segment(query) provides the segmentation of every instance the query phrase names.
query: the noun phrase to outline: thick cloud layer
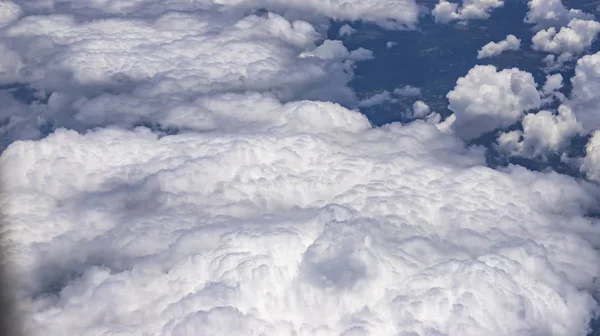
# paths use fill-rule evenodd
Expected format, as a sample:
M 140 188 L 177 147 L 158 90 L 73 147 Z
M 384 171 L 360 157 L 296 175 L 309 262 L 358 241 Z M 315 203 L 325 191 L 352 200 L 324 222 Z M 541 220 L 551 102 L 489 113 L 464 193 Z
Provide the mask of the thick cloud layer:
M 517 38 L 513 35 L 507 35 L 506 39 L 498 42 L 490 42 L 481 48 L 478 52 L 477 59 L 481 59 L 485 58 L 494 57 L 499 55 L 505 51 L 512 50 L 520 50 L 520 44 L 521 40 Z
M 342 0 L 325 1 L 317 0 L 213 0 L 199 1 L 177 0 L 143 0 L 121 1 L 71 0 L 21 0 L 16 2 L 30 14 L 38 14 L 50 12 L 69 12 L 88 17 L 99 17 L 117 14 L 141 18 L 152 16 L 175 10 L 188 12 L 209 11 L 213 12 L 244 13 L 258 9 L 264 9 L 283 13 L 287 18 L 309 20 L 318 20 L 326 17 L 343 20 L 361 20 L 375 23 L 387 28 L 396 29 L 414 28 L 418 20 L 419 8 L 413 0 Z
M 517 332 L 580 335 L 597 305 L 586 291 L 592 289 L 600 261 L 595 251 L 597 224 L 580 214 L 596 204 L 592 189 L 560 175 L 533 173 L 515 166 L 502 173 L 481 166 L 484 160 L 481 150 L 466 150 L 462 142 L 424 122 L 370 129 L 367 121 L 357 113 L 326 103 L 304 102 L 297 121 L 322 127 L 300 133 L 289 128 L 245 135 L 210 133 L 158 137 L 146 130 L 127 131 L 108 129 L 82 135 L 62 129 L 40 142 L 16 142 L 0 157 L 7 194 L 3 201 L 11 225 L 8 240 L 20 276 L 24 279 L 19 293 L 24 310 L 33 316 L 26 329 L 34 334 L 163 334 L 168 335 L 217 334 L 360 334 L 437 333 L 453 335 L 512 335 Z
M 484 133 L 509 126 L 519 120 L 525 111 L 539 108 L 541 104 L 540 94 L 537 90 L 537 86 L 531 74 L 515 68 L 498 71 L 493 65 L 483 66 L 478 65 L 471 69 L 465 77 L 459 78 L 454 89 L 447 94 L 449 102 L 448 108 L 453 111 L 456 117 L 453 128 L 458 136 L 464 139 L 470 139 L 478 137 Z
M 1 140 L 9 147 L 0 154 L 1 209 L 6 219 L 1 247 L 10 252 L 5 260 L 17 279 L 14 290 L 26 332 L 32 335 L 468 335 L 583 335 L 598 311 L 597 295 L 600 272 L 600 221 L 587 215 L 598 210 L 600 192 L 597 185 L 560 174 L 533 172 L 515 165 L 496 170 L 486 167 L 486 149 L 463 142 L 511 125 L 554 98 L 563 101 L 558 117 L 546 110 L 524 117 L 523 131 L 507 151 L 534 156 L 564 147 L 568 136 L 580 132 L 573 117 L 593 113 L 595 80 L 597 55 L 583 57 L 577 65 L 571 98 L 561 97 L 562 75 L 550 76 L 540 91 L 530 72 L 476 65 L 447 96 L 453 114 L 444 120 L 420 99 L 412 105 L 413 117 L 426 119 L 374 128 L 363 114 L 333 102 L 359 107 L 421 95 L 421 89 L 407 85 L 360 102 L 348 86 L 356 63 L 378 56 L 365 49 L 348 50 L 341 41 L 325 40 L 326 18 L 364 20 L 395 29 L 413 28 L 420 11 L 413 1 L 244 1 L 204 1 L 156 0 L 112 1 L 28 0 L 3 3 L 0 25 L 0 82 L 7 87 L 0 95 Z M 451 21 L 484 18 L 503 2 L 472 1 L 451 10 Z M 580 166 L 590 179 L 597 179 L 595 135 Z M 25 86 L 34 98 L 25 100 L 15 92 Z

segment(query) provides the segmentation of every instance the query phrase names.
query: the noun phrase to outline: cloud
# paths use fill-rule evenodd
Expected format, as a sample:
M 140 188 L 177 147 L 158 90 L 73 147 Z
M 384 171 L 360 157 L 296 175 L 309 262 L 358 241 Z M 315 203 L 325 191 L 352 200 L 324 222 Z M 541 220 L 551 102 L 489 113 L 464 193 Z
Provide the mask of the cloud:
M 587 55 L 580 58 L 577 62 L 575 68 L 575 75 L 571 78 L 572 90 L 568 103 L 571 107 L 577 118 L 582 124 L 584 128 L 587 132 L 600 128 L 599 110 L 600 102 L 600 97 L 597 92 L 600 92 L 600 52 L 591 55 Z
M 509 50 L 520 50 L 520 44 L 521 40 L 516 38 L 514 35 L 507 35 L 506 39 L 499 42 L 491 42 L 482 47 L 478 52 L 477 59 L 487 58 L 497 56 L 503 52 Z
M 378 93 L 371 96 L 367 98 L 362 100 L 358 103 L 358 107 L 369 107 L 386 103 L 388 102 L 393 103 L 397 102 L 397 99 L 392 97 L 392 96 L 389 91 L 383 91 L 385 92 Z
M 60 11 L 71 12 L 83 17 L 101 17 L 113 14 L 150 17 L 162 14 L 172 10 L 191 12 L 205 11 L 227 13 L 238 15 L 254 11 L 259 9 L 277 12 L 289 19 L 297 19 L 315 21 L 325 18 L 354 21 L 360 20 L 375 23 L 388 29 L 410 29 L 415 28 L 419 14 L 419 8 L 413 0 L 353 0 L 345 1 L 295 0 L 216 0 L 203 1 L 169 0 L 162 1 L 150 0 L 115 1 L 73 0 L 54 1 L 50 0 L 22 0 L 25 10 L 31 14 L 37 14 Z
M 422 101 L 421 100 L 417 100 L 412 106 L 413 116 L 417 118 L 422 118 L 430 114 L 431 110 L 429 106 Z
M 0 94 L 2 140 L 9 145 L 0 155 L 0 206 L 6 221 L 0 246 L 11 253 L 3 260 L 19 280 L 14 289 L 28 334 L 127 335 L 290 335 L 483 335 L 548 334 L 583 335 L 599 307 L 592 295 L 598 292 L 600 223 L 588 213 L 598 211 L 599 190 L 594 184 L 555 173 L 537 173 L 515 165 L 494 170 L 486 166 L 485 148 L 461 140 L 509 125 L 559 91 L 563 77 L 549 77 L 540 93 L 529 72 L 475 66 L 448 95 L 454 114 L 443 120 L 435 111 L 409 124 L 394 123 L 375 128 L 363 114 L 333 102 L 357 105 L 359 100 L 349 86 L 357 62 L 374 58 L 373 52 L 362 48 L 349 50 L 342 42 L 324 39 L 327 23 L 322 17 L 351 20 L 362 19 L 392 28 L 409 28 L 416 20 L 411 11 L 414 2 L 370 1 L 325 2 L 321 1 L 61 1 L 33 0 L 15 2 L 21 9 L 18 17 L 0 31 L 2 79 L 11 86 Z M 580 86 L 592 80 L 592 58 L 580 60 L 573 83 L 574 96 L 564 103 L 578 115 L 589 98 Z M 391 100 L 421 95 L 421 89 L 407 85 L 377 97 Z M 539 138 L 539 120 L 545 113 L 532 119 L 530 139 Z M 412 106 L 417 115 L 431 110 L 420 100 Z
M 338 36 L 341 37 L 346 37 L 344 36 L 350 37 L 355 31 L 356 33 L 356 29 L 352 28 L 350 25 L 346 24 L 343 24 L 345 25 L 341 26 L 338 32 Z
M 453 21 L 483 20 L 489 18 L 492 10 L 503 6 L 504 2 L 500 0 L 463 0 L 460 9 L 458 4 L 450 2 L 446 0 L 441 0 L 436 5 L 432 11 L 435 22 L 442 23 L 449 23 Z
M 586 155 L 583 159 L 580 169 L 587 175 L 587 177 L 593 180 L 600 181 L 600 130 L 596 130 L 593 134 L 586 146 Z
M 563 58 L 571 58 L 583 52 L 590 47 L 592 43 L 600 31 L 600 23 L 592 20 L 586 20 L 574 19 L 569 22 L 568 27 L 563 27 L 557 32 L 556 28 L 552 27 L 538 32 L 532 37 L 532 49 L 547 52 L 559 55 Z
M 541 98 L 532 75 L 528 73 L 515 68 L 498 71 L 494 66 L 490 65 L 485 66 L 477 65 L 468 72 L 466 76 L 458 79 L 455 88 L 446 95 L 449 101 L 448 108 L 453 111 L 456 117 L 453 128 L 458 136 L 464 139 L 473 139 L 483 134 L 497 129 L 506 127 L 518 121 L 526 111 L 540 107 L 541 103 Z
M 405 86 L 397 88 L 394 89 L 393 92 L 395 95 L 408 97 L 417 96 L 421 95 L 421 89 L 417 87 L 414 87 L 410 85 L 405 85 Z
M 23 44 L 21 55 L 37 54 L 35 58 L 30 57 L 21 68 L 22 81 L 50 90 L 71 91 L 78 90 L 90 95 L 90 90 L 99 88 L 126 91 L 136 86 L 155 95 L 169 91 L 178 91 L 194 95 L 200 93 L 227 92 L 232 90 L 273 91 L 285 100 L 301 92 L 312 98 L 329 89 L 321 87 L 313 91 L 315 85 L 332 87 L 338 93 L 326 92 L 342 100 L 351 101 L 355 99 L 344 85 L 351 79 L 346 72 L 352 69 L 335 65 L 328 69 L 327 61 L 339 61 L 330 57 L 356 56 L 358 52 L 350 53 L 339 43 L 335 46 L 329 43 L 317 50 L 337 48 L 337 54 L 326 58 L 313 53 L 313 57 L 298 58 L 299 54 L 316 49 L 315 43 L 319 36 L 309 23 L 302 21 L 290 22 L 275 14 L 269 14 L 265 17 L 249 16 L 223 27 L 228 17 L 211 14 L 198 15 L 170 13 L 161 16 L 151 23 L 133 20 L 110 19 L 79 23 L 69 16 L 26 17 L 7 29 L 3 35 L 19 44 Z M 325 84 L 323 78 L 329 78 L 329 82 Z M 142 81 L 145 85 L 136 85 Z
M 561 27 L 566 25 L 574 19 L 589 20 L 593 20 L 595 16 L 577 9 L 568 9 L 562 4 L 561 0 L 530 0 L 528 3 L 529 10 L 526 15 L 524 22 L 536 25 L 533 29 L 538 30 L 551 27 Z
M 497 141 L 499 149 L 508 154 L 531 158 L 545 159 L 549 153 L 558 153 L 566 148 L 571 138 L 576 135 L 582 133 L 582 126 L 576 119 L 570 108 L 564 104 L 558 107 L 558 114 L 556 115 L 550 111 L 544 110 L 535 113 L 527 114 L 523 119 L 522 123 L 523 131 L 518 130 L 504 133 L 499 137 Z
M 143 124 L 163 128 L 176 128 L 205 131 L 224 118 L 203 109 L 203 102 L 227 93 L 259 92 L 283 101 L 299 99 L 330 100 L 351 105 L 358 103 L 357 95 L 346 85 L 353 77 L 353 67 L 356 62 L 372 58 L 372 52 L 363 48 L 349 50 L 339 41 L 326 40 L 317 45 L 320 36 L 311 24 L 303 21 L 290 22 L 276 14 L 254 15 L 228 21 L 227 15 L 168 13 L 160 16 L 151 22 L 135 20 L 112 19 L 80 22 L 69 16 L 26 17 L 4 31 L 5 40 L 11 41 L 11 47 L 0 56 L 0 81 L 7 83 L 17 81 L 43 92 L 51 92 L 48 102 L 40 106 L 35 118 L 28 118 L 20 123 L 30 123 L 27 127 L 36 128 L 47 124 L 84 130 L 90 127 L 113 125 L 128 127 Z M 12 131 L 13 122 L 0 131 L 8 139 L 31 139 L 31 136 L 19 137 L 17 131 Z
M 433 329 L 440 333 L 470 335 L 550 332 L 563 335 L 578 335 L 585 331 L 596 305 L 589 293 L 600 261 L 594 247 L 597 224 L 582 214 L 597 202 L 588 185 L 557 174 L 535 173 L 515 166 L 501 172 L 484 167 L 484 153 L 477 148 L 465 149 L 463 142 L 425 122 L 371 129 L 363 115 L 327 103 L 309 102 L 312 111 L 300 117 L 322 128 L 298 130 L 288 128 L 253 134 L 212 132 L 159 137 L 144 128 L 131 131 L 110 128 L 81 134 L 61 129 L 41 141 L 15 141 L 0 157 L 6 194 L 3 205 L 9 220 L 9 243 L 22 283 L 17 293 L 31 317 L 26 329 L 33 334 L 71 332 L 83 335 L 101 332 L 139 334 L 279 333 L 339 334 L 362 330 L 366 334 L 415 333 Z M 338 129 L 327 120 L 349 120 Z M 317 117 L 313 111 L 328 112 Z
M 9 1 L 4 1 L 0 3 L 0 27 L 7 25 L 19 19 L 22 14 L 21 7 L 13 2 Z

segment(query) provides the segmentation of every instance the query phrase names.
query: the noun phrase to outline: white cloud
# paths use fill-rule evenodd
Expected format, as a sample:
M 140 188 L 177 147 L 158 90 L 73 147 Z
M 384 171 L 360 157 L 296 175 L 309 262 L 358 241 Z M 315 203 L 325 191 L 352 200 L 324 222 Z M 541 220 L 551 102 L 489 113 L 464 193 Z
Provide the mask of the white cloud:
M 446 0 L 441 0 L 436 5 L 432 11 L 435 22 L 442 23 L 449 23 L 457 20 L 461 21 L 476 20 L 481 20 L 488 19 L 492 10 L 503 6 L 504 2 L 501 0 L 463 0 L 460 9 L 458 3 L 453 3 Z
M 596 130 L 593 134 L 586 146 L 586 155 L 582 161 L 582 164 L 580 168 L 585 174 L 586 172 L 587 177 L 593 180 L 600 181 L 600 130 Z
M 514 166 L 503 172 L 483 167 L 483 151 L 465 149 L 462 142 L 424 122 L 370 129 L 362 115 L 325 103 L 310 103 L 312 110 L 301 117 L 323 127 L 316 131 L 289 128 L 254 134 L 221 133 L 187 134 L 158 138 L 149 131 L 106 129 L 82 135 L 63 129 L 40 141 L 15 142 L 0 157 L 6 195 L 3 199 L 15 266 L 23 280 L 17 292 L 32 319 L 25 320 L 31 334 L 95 333 L 162 334 L 261 334 L 316 333 L 339 334 L 352 330 L 381 335 L 435 330 L 439 333 L 469 335 L 549 332 L 569 336 L 584 332 L 596 306 L 590 294 L 578 289 L 589 289 L 598 273 L 599 257 L 589 240 L 597 226 L 582 213 L 596 202 L 585 185 L 563 175 L 534 173 Z M 324 119 L 353 120 L 336 130 Z M 327 114 L 314 117 L 315 108 Z
M 572 88 L 571 96 L 568 103 L 572 108 L 577 118 L 582 124 L 584 128 L 587 132 L 600 128 L 600 95 L 597 93 L 600 92 L 600 52 L 591 55 L 587 55 L 582 57 L 577 61 L 575 69 L 575 75 L 571 78 Z
M 534 24 L 536 30 L 538 30 L 550 27 L 561 27 L 567 25 L 572 19 L 593 20 L 595 16 L 577 9 L 568 9 L 562 4 L 561 0 L 530 0 L 528 3 L 529 10 L 524 21 L 527 23 Z
M 513 131 L 501 134 L 497 141 L 500 150 L 511 155 L 517 155 L 525 157 L 545 159 L 549 153 L 557 153 L 562 150 L 569 144 L 569 140 L 574 136 L 582 132 L 582 127 L 575 118 L 570 108 L 565 105 L 559 106 L 557 116 L 550 111 L 544 110 L 535 113 L 527 114 L 523 119 L 522 123 L 523 131 Z
M 7 25 L 19 19 L 22 14 L 21 7 L 13 2 L 9 1 L 2 1 L 0 4 L 0 27 Z
M 574 19 L 569 22 L 568 27 L 563 27 L 557 32 L 556 28 L 552 27 L 538 32 L 532 37 L 532 49 L 561 55 L 564 58 L 570 58 L 581 53 L 590 47 L 592 43 L 600 31 L 600 23 L 592 20 L 586 20 Z
M 344 26 L 341 26 L 338 32 L 338 36 L 341 37 L 349 37 L 354 33 L 356 32 L 356 29 L 352 28 L 350 25 L 346 24 L 342 25 Z
M 355 0 L 333 1 L 309 0 L 212 0 L 204 1 L 170 0 L 159 1 L 155 0 L 105 1 L 89 0 L 22 0 L 25 9 L 35 14 L 60 11 L 70 12 L 82 16 L 102 17 L 108 14 L 115 14 L 131 16 L 137 16 L 141 14 L 148 17 L 159 15 L 175 9 L 181 11 L 191 12 L 206 11 L 228 13 L 238 15 L 261 9 L 278 12 L 289 19 L 296 19 L 316 21 L 321 17 L 327 17 L 340 20 L 359 20 L 376 23 L 386 28 L 397 29 L 414 28 L 418 20 L 419 8 L 413 0 Z
M 195 130 L 213 129 L 211 125 L 228 119 L 203 109 L 203 102 L 224 93 L 249 91 L 265 93 L 284 101 L 299 99 L 331 100 L 348 104 L 358 104 L 357 95 L 346 85 L 353 77 L 353 67 L 356 62 L 374 57 L 371 51 L 361 48 L 349 51 L 340 41 L 326 40 L 319 45 L 315 44 L 319 37 L 312 25 L 302 21 L 290 22 L 277 15 L 253 16 L 227 22 L 228 17 L 210 14 L 164 14 L 150 23 L 136 20 L 107 19 L 80 23 L 66 16 L 27 17 L 4 31 L 14 43 L 23 43 L 22 48 L 6 49 L 0 59 L 0 82 L 7 83 L 17 81 L 27 83 L 41 91 L 53 92 L 46 107 L 37 113 L 35 118 L 25 118 L 20 124 L 29 123 L 28 127 L 34 129 L 47 122 L 78 129 L 114 124 L 126 127 L 142 123 Z M 18 132 L 10 130 L 17 124 L 11 123 L 0 130 L 7 138 L 19 139 Z
M 453 128 L 458 136 L 464 139 L 471 139 L 496 129 L 506 127 L 518 121 L 525 111 L 541 107 L 541 98 L 532 75 L 528 73 L 515 68 L 498 71 L 494 66 L 489 65 L 485 66 L 477 65 L 469 71 L 467 75 L 458 79 L 455 88 L 446 95 L 449 100 L 449 108 L 456 116 Z
M 46 89 L 65 91 L 83 90 L 88 93 L 91 87 L 125 90 L 141 81 L 145 85 L 137 85 L 140 89 L 155 94 L 176 91 L 194 95 L 234 90 L 273 91 L 284 100 L 300 93 L 309 98 L 317 98 L 321 94 L 336 97 L 342 102 L 356 99 L 345 85 L 350 79 L 351 62 L 345 68 L 338 65 L 340 59 L 320 58 L 325 47 L 334 47 L 339 57 L 344 55 L 358 59 L 365 59 L 365 49 L 350 53 L 342 45 L 329 43 L 317 49 L 316 57 L 297 58 L 300 53 L 314 50 L 318 34 L 309 23 L 301 21 L 290 22 L 279 16 L 271 14 L 266 17 L 250 16 L 225 26 L 226 18 L 214 14 L 196 15 L 170 13 L 162 16 L 149 24 L 141 21 L 114 19 L 99 20 L 78 24 L 73 18 L 64 16 L 28 17 L 7 29 L 5 35 L 27 45 L 22 55 L 35 54 L 35 58 L 30 57 L 20 70 L 21 80 Z
M 395 42 L 389 41 L 387 42 L 386 43 L 386 48 L 390 49 L 391 48 L 395 46 L 396 45 L 398 44 Z
M 410 85 L 405 85 L 405 86 L 397 88 L 394 89 L 393 92 L 395 95 L 408 97 L 417 96 L 421 95 L 421 89 L 417 87 L 414 87 Z
M 367 98 L 362 100 L 358 103 L 358 107 L 369 107 L 386 103 L 388 102 L 393 103 L 397 102 L 397 99 L 393 98 L 389 91 L 383 91 L 385 92 L 378 93 L 371 96 Z
M 431 110 L 429 106 L 422 101 L 421 100 L 417 100 L 412 106 L 413 116 L 416 118 L 423 118 L 430 114 Z
M 519 50 L 521 40 L 517 38 L 513 35 L 507 35 L 506 39 L 499 42 L 490 42 L 481 48 L 478 52 L 477 59 L 487 58 L 497 56 L 503 52 L 509 50 Z
M 61 1 L 33 0 L 18 2 L 24 17 L 1 30 L 3 70 L 18 63 L 19 71 L 5 71 L 3 81 L 18 80 L 48 102 L 23 103 L 6 93 L 0 94 L 2 136 L 33 140 L 13 142 L 0 156 L 1 206 L 6 224 L 0 246 L 9 252 L 8 262 L 18 278 L 14 292 L 23 311 L 26 331 L 34 335 L 143 335 L 314 335 L 391 334 L 502 335 L 529 334 L 582 335 L 598 307 L 591 294 L 596 292 L 600 266 L 598 220 L 585 216 L 598 205 L 596 186 L 554 173 L 541 174 L 511 165 L 498 171 L 485 167 L 485 148 L 465 145 L 452 131 L 464 137 L 466 123 L 481 133 L 488 113 L 493 127 L 501 127 L 541 102 L 531 75 L 516 69 L 474 68 L 449 95 L 454 114 L 442 121 L 438 113 L 429 113 L 423 121 L 372 128 L 364 114 L 318 99 L 358 102 L 348 86 L 356 62 L 374 57 L 367 49 L 348 50 L 340 41 L 323 40 L 321 16 L 368 20 L 396 28 L 410 25 L 412 2 L 373 1 L 219 1 Z M 382 97 L 419 96 L 421 89 L 405 85 Z M 181 129 L 179 134 L 169 135 L 134 126 L 141 123 Z M 43 139 L 40 128 L 48 122 L 74 130 L 59 129 Z M 557 92 L 558 78 L 550 78 L 542 93 Z M 256 9 L 261 6 L 278 9 L 280 16 Z M 426 104 L 416 102 L 414 111 L 425 114 Z

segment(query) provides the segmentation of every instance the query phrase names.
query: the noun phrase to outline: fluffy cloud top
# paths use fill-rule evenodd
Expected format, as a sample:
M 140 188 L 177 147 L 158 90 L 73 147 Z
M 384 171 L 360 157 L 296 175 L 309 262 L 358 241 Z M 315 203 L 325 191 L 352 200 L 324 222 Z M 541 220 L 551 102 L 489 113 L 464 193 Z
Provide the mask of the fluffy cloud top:
M 386 28 L 397 29 L 414 28 L 418 20 L 419 8 L 413 0 L 342 0 L 325 1 L 317 0 L 215 0 L 199 1 L 177 0 L 159 1 L 153 0 L 117 1 L 76 0 L 19 0 L 21 4 L 29 14 L 35 14 L 60 11 L 72 12 L 84 17 L 101 17 L 107 14 L 117 14 L 137 17 L 142 16 L 149 17 L 175 10 L 190 12 L 206 11 L 227 13 L 246 13 L 260 8 L 281 13 L 289 19 L 316 20 L 326 17 L 341 20 L 361 20 L 376 23 Z
M 417 118 L 423 118 L 427 116 L 431 111 L 430 107 L 427 104 L 420 100 L 417 100 L 412 106 L 413 116 Z
M 580 170 L 586 173 L 587 177 L 593 180 L 600 181 L 600 130 L 596 130 L 593 134 L 586 146 L 586 156 L 584 157 Z
M 458 3 L 453 3 L 446 0 L 440 0 L 440 2 L 436 5 L 432 11 L 435 21 L 441 23 L 448 23 L 454 21 L 480 20 L 489 18 L 491 10 L 504 6 L 504 2 L 501 0 L 463 0 L 460 9 Z
M 584 56 L 577 61 L 575 69 L 575 76 L 571 77 L 572 89 L 571 96 L 569 102 L 577 118 L 582 124 L 587 132 L 592 131 L 600 128 L 600 95 L 597 93 L 600 92 L 600 52 L 595 54 Z
M 528 3 L 529 10 L 524 21 L 527 23 L 534 24 L 536 30 L 551 27 L 561 27 L 567 25 L 572 19 L 590 20 L 594 20 L 594 15 L 582 11 L 577 9 L 568 9 L 562 4 L 561 0 L 530 0 Z
M 580 53 L 589 48 L 600 31 L 600 22 L 589 20 L 572 19 L 569 23 L 567 27 L 563 27 L 557 32 L 556 28 L 552 27 L 538 32 L 532 37 L 532 49 L 557 54 L 567 55 L 571 57 Z
M 0 158 L 6 192 L 1 200 L 10 224 L 7 241 L 17 273 L 23 280 L 17 291 L 23 310 L 32 316 L 25 329 L 32 334 L 153 334 L 176 335 L 209 334 L 343 334 L 382 335 L 433 332 L 451 335 L 511 335 L 518 332 L 578 335 L 584 332 L 597 304 L 587 291 L 598 274 L 599 257 L 595 250 L 598 223 L 581 215 L 596 202 L 587 185 L 556 174 L 539 174 L 514 166 L 503 172 L 485 168 L 482 150 L 466 150 L 462 142 L 424 122 L 371 129 L 362 115 L 324 103 L 309 103 L 313 107 L 300 118 L 326 126 L 329 119 L 351 121 L 338 130 L 329 126 L 297 132 L 291 129 L 243 135 L 214 133 L 173 135 L 160 138 L 145 129 L 130 131 L 107 129 L 83 135 L 61 129 L 41 141 L 22 141 L 12 144 Z
M 512 131 L 501 135 L 498 139 L 499 148 L 503 151 L 512 155 L 516 155 L 525 157 L 545 159 L 548 153 L 556 153 L 564 149 L 568 144 L 568 142 L 573 136 L 582 132 L 582 127 L 576 119 L 570 108 L 565 105 L 560 105 L 557 116 L 550 111 L 543 110 L 536 113 L 527 114 L 523 119 L 522 123 L 523 131 Z
M 453 128 L 458 136 L 464 139 L 471 139 L 496 129 L 506 127 L 516 122 L 523 116 L 523 112 L 540 107 L 541 99 L 537 86 L 531 74 L 515 68 L 498 71 L 494 66 L 490 65 L 485 66 L 477 65 L 469 71 L 465 77 L 459 78 L 454 89 L 447 94 L 449 101 L 448 108 L 453 111 L 456 117 Z
M 509 50 L 519 50 L 520 46 L 521 40 L 517 38 L 513 35 L 507 35 L 506 39 L 499 42 L 490 42 L 481 48 L 478 52 L 477 59 L 480 59 L 492 57 L 500 55 L 503 52 Z
M 12 143 L 0 154 L 0 206 L 6 223 L 0 246 L 8 255 L 0 260 L 17 278 L 13 292 L 23 317 L 23 331 L 32 335 L 512 335 L 583 335 L 599 307 L 592 294 L 597 293 L 600 270 L 600 221 L 586 215 L 598 208 L 599 193 L 596 185 L 554 173 L 536 173 L 515 165 L 497 170 L 485 167 L 485 150 L 478 146 L 467 147 L 464 140 L 512 123 L 559 89 L 558 77 L 551 77 L 540 94 L 530 73 L 476 66 L 447 94 L 454 114 L 442 121 L 438 113 L 429 113 L 424 120 L 373 128 L 364 115 L 327 100 L 358 103 L 349 85 L 356 62 L 374 57 L 367 49 L 348 50 L 340 41 L 324 40 L 322 18 L 362 19 L 393 28 L 412 27 L 419 11 L 413 1 L 285 1 L 281 0 L 159 1 L 34 0 L 14 2 L 18 11 L 0 31 L 0 81 L 29 88 L 41 101 L 27 104 L 5 90 L 0 96 L 3 144 Z M 577 115 L 592 96 L 581 85 L 593 81 L 593 57 L 578 62 L 570 106 Z M 465 2 L 456 15 L 481 18 L 499 2 Z M 535 139 L 544 135 L 547 115 L 533 117 L 523 137 Z M 420 95 L 420 89 L 406 86 L 376 99 Z M 417 115 L 427 114 L 428 107 L 419 100 L 412 108 Z M 58 129 L 45 136 L 43 129 Z

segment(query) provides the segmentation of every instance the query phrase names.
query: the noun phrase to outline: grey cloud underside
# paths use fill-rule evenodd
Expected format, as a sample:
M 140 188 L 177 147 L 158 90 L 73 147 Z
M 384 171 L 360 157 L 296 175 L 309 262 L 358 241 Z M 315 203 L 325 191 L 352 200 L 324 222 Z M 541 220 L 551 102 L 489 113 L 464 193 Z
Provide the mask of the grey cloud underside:
M 24 330 L 32 335 L 520 335 L 583 335 L 598 311 L 600 221 L 589 214 L 598 212 L 600 193 L 597 184 L 552 172 L 535 172 L 513 165 L 497 169 L 486 167 L 486 148 L 464 142 L 522 121 L 522 133 L 502 133 L 496 145 L 507 153 L 536 157 L 562 149 L 572 135 L 594 133 L 579 167 L 590 180 L 600 179 L 600 150 L 595 115 L 599 104 L 592 91 L 600 82 L 596 65 L 600 54 L 584 56 L 577 62 L 571 96 L 562 96 L 563 77 L 549 75 L 543 87 L 526 71 L 477 65 L 461 78 L 447 96 L 453 115 L 443 120 L 421 98 L 421 89 L 407 85 L 359 101 L 347 84 L 354 78 L 354 67 L 378 55 L 364 48 L 350 50 L 340 41 L 324 39 L 328 18 L 366 21 L 392 29 L 414 28 L 420 11 L 413 1 L 150 1 L 29 1 L 4 2 L 0 7 L 0 83 L 8 88 L 0 94 L 1 141 L 8 146 L 0 156 L 1 207 L 7 223 L 2 247 L 11 252 L 7 263 L 19 280 L 15 287 Z M 352 109 L 401 100 L 411 100 L 413 122 L 373 127 L 364 114 Z M 452 20 L 484 19 L 503 2 L 467 0 L 453 11 Z M 561 102 L 558 114 L 541 109 L 553 98 Z M 34 98 L 25 100 L 13 92 L 24 86 L 30 89 Z M 140 123 L 176 129 L 179 133 L 153 131 Z M 543 17 L 532 0 L 529 20 Z

